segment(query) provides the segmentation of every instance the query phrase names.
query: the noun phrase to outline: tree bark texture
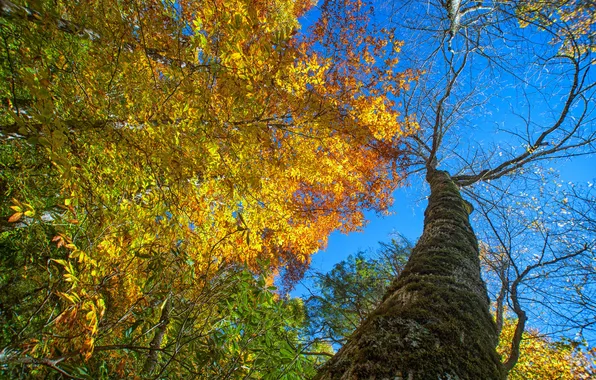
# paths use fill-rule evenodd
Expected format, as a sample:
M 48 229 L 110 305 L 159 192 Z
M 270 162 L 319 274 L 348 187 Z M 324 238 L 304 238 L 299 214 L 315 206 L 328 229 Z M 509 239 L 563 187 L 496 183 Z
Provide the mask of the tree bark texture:
M 498 342 L 497 328 L 489 311 L 489 301 L 485 285 L 481 278 L 478 243 L 469 221 L 471 205 L 463 200 L 457 187 L 446 172 L 430 169 L 426 177 L 431 189 L 428 206 L 425 212 L 424 231 L 413 251 L 406 267 L 389 288 L 381 304 L 354 333 L 343 347 L 319 372 L 316 379 L 389 379 L 393 380 L 434 379 L 504 379 L 505 373 L 495 348 Z

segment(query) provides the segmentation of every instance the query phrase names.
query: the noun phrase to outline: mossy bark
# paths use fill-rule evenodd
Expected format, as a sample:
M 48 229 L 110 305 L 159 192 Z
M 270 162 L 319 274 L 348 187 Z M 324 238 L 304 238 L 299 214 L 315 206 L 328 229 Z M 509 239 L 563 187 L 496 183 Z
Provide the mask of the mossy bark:
M 496 326 L 489 312 L 489 301 L 485 285 L 481 279 L 477 240 L 469 222 L 470 205 L 464 200 L 448 173 L 431 169 L 426 176 L 432 190 L 425 214 L 424 231 L 404 270 L 391 286 L 380 305 L 356 331 L 338 352 L 319 372 L 316 379 L 405 379 L 502 379 L 506 376 L 495 348 L 498 340 Z

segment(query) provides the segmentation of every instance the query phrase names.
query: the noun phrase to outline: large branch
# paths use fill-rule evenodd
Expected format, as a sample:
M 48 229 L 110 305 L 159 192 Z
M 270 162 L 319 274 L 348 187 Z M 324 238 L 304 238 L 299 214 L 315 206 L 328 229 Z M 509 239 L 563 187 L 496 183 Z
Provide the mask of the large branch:
M 113 127 L 124 126 L 125 122 L 114 120 L 61 120 L 58 122 L 67 128 L 65 129 L 72 132 L 84 129 L 102 129 L 110 126 Z M 38 122 L 22 122 L 0 125 L 0 134 L 5 136 L 12 135 L 17 135 L 25 137 L 29 137 L 35 135 L 39 135 L 44 125 Z
M 587 89 L 582 86 L 587 73 L 582 71 L 578 59 L 566 57 L 573 60 L 574 68 L 573 82 L 568 92 L 566 101 L 555 122 L 538 135 L 534 141 L 528 141 L 528 145 L 524 152 L 510 159 L 504 161 L 493 168 L 488 168 L 474 174 L 466 174 L 454 176 L 453 179 L 460 187 L 468 186 L 482 180 L 494 180 L 516 171 L 531 162 L 548 158 L 553 156 L 558 153 L 588 145 L 596 141 L 596 135 L 592 134 L 586 139 L 572 143 L 570 141 L 580 128 L 585 121 L 588 111 L 588 105 L 585 99 L 585 106 L 583 111 L 571 129 L 565 132 L 564 136 L 556 143 L 552 143 L 547 140 L 555 133 L 562 130 L 564 124 L 568 119 L 572 118 L 571 111 L 578 98 L 583 100 L 583 92 Z
M 463 17 L 472 12 L 482 10 L 492 10 L 491 7 L 482 6 L 481 4 L 474 5 L 462 10 L 461 0 L 447 0 L 444 6 L 447 11 L 449 22 L 449 29 L 448 50 L 452 53 L 454 53 L 452 46 L 452 41 L 460 30 L 461 29 L 466 27 L 462 22 Z
M 3 351 L 0 354 L 0 364 L 4 365 L 8 364 L 12 364 L 29 365 L 37 366 L 41 365 L 52 369 L 58 372 L 67 378 L 72 379 L 82 379 L 71 374 L 67 372 L 63 369 L 59 367 L 59 364 L 69 357 L 67 356 L 52 359 L 48 358 L 35 358 L 28 356 L 22 356 L 12 355 Z

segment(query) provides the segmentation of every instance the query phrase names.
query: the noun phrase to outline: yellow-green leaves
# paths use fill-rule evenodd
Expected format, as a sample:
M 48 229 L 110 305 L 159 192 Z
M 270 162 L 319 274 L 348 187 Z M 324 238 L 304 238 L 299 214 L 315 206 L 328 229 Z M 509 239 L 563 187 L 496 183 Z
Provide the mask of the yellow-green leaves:
M 589 1 L 575 0 L 558 0 L 546 2 L 542 1 L 531 0 L 520 2 L 517 8 L 517 12 L 521 27 L 532 25 L 549 30 L 554 35 L 553 42 L 561 44 L 562 53 L 574 55 L 596 49 L 596 45 L 594 42 L 596 19 L 596 7 L 594 3 Z
M 405 75 L 389 70 L 375 72 L 375 61 L 396 57 L 377 57 L 385 39 L 360 29 L 354 47 L 346 40 L 337 41 L 346 55 L 331 55 L 333 43 L 317 42 L 322 34 L 298 38 L 298 17 L 311 3 L 286 0 L 221 0 L 202 4 L 185 0 L 172 3 L 159 0 L 126 2 L 107 0 L 69 2 L 38 1 L 14 3 L 31 9 L 38 18 L 2 12 L 3 64 L 0 73 L 0 94 L 11 103 L 0 112 L 0 131 L 5 139 L 17 126 L 24 144 L 36 147 L 49 167 L 47 175 L 57 187 L 46 197 L 53 200 L 39 213 L 27 205 L 26 191 L 19 191 L 8 222 L 32 218 L 50 228 L 51 253 L 33 264 L 48 270 L 39 273 L 61 283 L 51 293 L 60 295 L 60 305 L 45 304 L 54 316 L 41 328 L 69 336 L 66 331 L 76 331 L 78 339 L 42 338 L 48 353 L 77 352 L 90 359 L 99 338 L 108 346 L 125 338 L 125 331 L 139 321 L 153 321 L 166 293 L 190 299 L 203 297 L 201 290 L 210 280 L 215 266 L 225 263 L 246 265 L 254 270 L 285 268 L 296 279 L 308 264 L 310 255 L 325 246 L 328 235 L 335 230 L 352 231 L 364 224 L 363 208 L 386 210 L 399 177 L 395 163 L 403 130 L 393 103 L 386 96 L 406 86 Z M 354 12 L 343 24 L 363 21 Z
M 594 351 L 587 351 L 579 344 L 575 342 L 556 341 L 548 339 L 536 331 L 531 330 L 523 334 L 520 350 L 520 356 L 518 362 L 509 374 L 509 378 L 515 380 L 520 379 L 564 379 L 587 379 L 592 378 L 596 356 Z M 515 328 L 515 320 L 506 319 L 502 330 L 498 352 L 506 358 Z

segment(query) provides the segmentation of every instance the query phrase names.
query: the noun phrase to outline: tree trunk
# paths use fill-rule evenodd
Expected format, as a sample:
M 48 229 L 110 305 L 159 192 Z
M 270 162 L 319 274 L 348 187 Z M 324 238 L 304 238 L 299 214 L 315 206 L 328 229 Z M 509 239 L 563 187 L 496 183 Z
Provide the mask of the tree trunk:
M 170 315 L 172 308 L 171 294 L 168 294 L 161 311 L 160 320 L 158 324 L 153 338 L 150 344 L 150 348 L 143 369 L 143 373 L 150 376 L 158 362 L 159 356 L 159 351 L 161 351 L 161 345 L 166 333 L 168 325 L 170 321 Z
M 489 301 L 485 285 L 480 276 L 480 266 L 477 240 L 469 222 L 470 204 L 463 200 L 457 187 L 446 172 L 429 169 L 427 177 L 431 190 L 428 206 L 425 212 L 424 231 L 404 270 L 390 287 L 380 305 L 355 332 L 341 349 L 319 372 L 316 379 L 434 379 L 503 379 L 505 373 L 495 349 L 498 342 L 497 328 L 489 311 Z

